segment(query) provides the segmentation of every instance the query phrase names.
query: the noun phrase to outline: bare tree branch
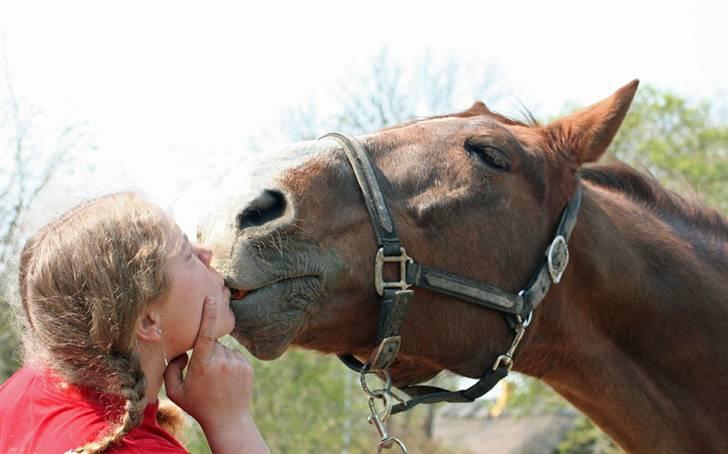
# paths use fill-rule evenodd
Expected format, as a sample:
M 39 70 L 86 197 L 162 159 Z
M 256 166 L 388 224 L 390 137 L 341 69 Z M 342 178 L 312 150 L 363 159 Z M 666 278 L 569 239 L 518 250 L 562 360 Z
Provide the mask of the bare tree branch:
M 0 82 L 0 105 L 4 114 L 3 121 L 0 125 L 0 145 L 7 150 L 0 153 L 0 158 L 8 160 L 0 165 L 3 171 L 0 175 L 0 272 L 7 267 L 7 261 L 18 252 L 21 221 L 25 213 L 66 161 L 69 153 L 72 149 L 81 146 L 81 135 L 77 126 L 65 126 L 58 132 L 51 145 L 36 143 L 41 131 L 37 127 L 38 114 L 34 112 L 25 113 L 21 107 L 21 102 L 15 92 L 6 54 L 2 55 L 2 67 Z
M 406 65 L 385 48 L 365 66 L 365 71 L 361 73 L 352 72 L 342 80 L 333 95 L 341 107 L 338 111 L 328 117 L 322 117 L 313 102 L 291 110 L 282 126 L 283 133 L 292 140 L 308 139 L 313 138 L 328 130 L 342 130 L 357 134 L 373 131 L 419 117 L 452 112 L 463 109 L 475 100 L 487 95 L 490 102 L 501 96 L 497 94 L 495 78 L 498 72 L 493 65 L 482 63 L 465 65 L 451 57 L 437 61 L 431 53 L 426 53 Z M 461 94 L 468 99 L 463 102 Z M 310 133 L 315 128 L 316 134 Z

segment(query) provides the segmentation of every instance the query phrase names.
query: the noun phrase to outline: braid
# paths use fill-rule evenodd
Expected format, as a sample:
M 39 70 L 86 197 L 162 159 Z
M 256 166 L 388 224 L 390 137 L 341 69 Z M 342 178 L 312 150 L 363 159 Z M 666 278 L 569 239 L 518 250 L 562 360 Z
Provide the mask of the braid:
M 27 241 L 21 254 L 19 278 L 23 321 L 25 326 L 23 340 L 28 358 L 39 360 L 72 384 L 86 386 L 106 394 L 122 395 L 124 402 L 123 412 L 113 411 L 120 418 L 109 421 L 109 430 L 100 433 L 96 439 L 75 450 L 84 453 L 98 453 L 108 449 L 141 423 L 146 405 L 146 380 L 141 367 L 135 333 L 135 325 L 147 307 L 157 301 L 170 284 L 167 274 L 168 261 L 179 245 L 174 236 L 169 236 L 175 223 L 162 210 L 131 193 L 120 193 L 92 200 L 76 208 L 44 227 Z
M 131 352 L 130 358 L 112 357 L 106 359 L 107 367 L 120 379 L 121 387 L 120 392 L 126 399 L 123 415 L 119 424 L 103 437 L 90 442 L 83 446 L 76 449 L 76 453 L 92 454 L 101 453 L 113 445 L 121 441 L 123 437 L 142 422 L 143 414 L 147 403 L 145 394 L 147 381 L 144 375 L 136 352 Z

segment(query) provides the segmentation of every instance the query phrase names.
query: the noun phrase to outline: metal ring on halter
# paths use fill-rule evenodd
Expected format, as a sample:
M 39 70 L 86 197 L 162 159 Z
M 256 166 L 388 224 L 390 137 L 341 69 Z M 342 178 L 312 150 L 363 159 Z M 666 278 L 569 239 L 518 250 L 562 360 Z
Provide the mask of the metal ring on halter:
M 389 393 L 391 388 L 392 382 L 391 376 L 388 370 L 386 369 L 380 371 L 385 375 L 385 383 L 384 388 L 377 389 L 371 390 L 367 383 L 366 378 L 366 374 L 374 374 L 374 372 L 369 372 L 365 367 L 360 370 L 360 382 L 363 390 L 368 396 L 373 397 L 382 398 L 384 395 Z
M 533 316 L 533 311 L 531 311 L 526 318 L 526 319 L 523 323 L 523 327 L 525 328 L 529 326 L 531 324 Z
M 392 400 L 390 394 L 385 394 L 381 397 L 375 397 L 371 396 L 368 398 L 368 402 L 371 414 L 377 416 L 382 423 L 386 422 L 391 414 L 392 406 Z M 378 399 L 382 399 L 384 403 L 384 407 L 381 414 L 378 411 L 374 402 L 374 401 Z
M 531 310 L 526 317 L 526 321 L 522 321 L 522 317 L 520 316 L 516 316 L 517 320 L 519 323 L 523 323 L 523 327 L 525 328 L 529 326 L 532 320 L 533 314 L 533 310 Z M 523 297 L 524 293 L 525 295 L 525 290 L 520 290 L 518 294 L 518 296 Z
M 377 447 L 377 453 L 381 453 L 383 449 L 390 449 L 394 443 L 400 448 L 401 453 L 408 454 L 407 448 L 401 440 L 396 437 L 392 436 L 388 439 L 380 441 Z

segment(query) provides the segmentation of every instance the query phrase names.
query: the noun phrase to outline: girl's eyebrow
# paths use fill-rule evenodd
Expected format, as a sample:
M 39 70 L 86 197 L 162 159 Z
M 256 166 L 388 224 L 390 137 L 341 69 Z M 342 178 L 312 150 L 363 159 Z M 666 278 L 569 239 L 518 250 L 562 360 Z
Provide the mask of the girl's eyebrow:
M 189 252 L 192 248 L 192 244 L 191 244 L 187 235 L 188 234 L 183 234 L 183 239 L 184 241 L 182 249 L 184 252 L 185 254 L 188 250 Z

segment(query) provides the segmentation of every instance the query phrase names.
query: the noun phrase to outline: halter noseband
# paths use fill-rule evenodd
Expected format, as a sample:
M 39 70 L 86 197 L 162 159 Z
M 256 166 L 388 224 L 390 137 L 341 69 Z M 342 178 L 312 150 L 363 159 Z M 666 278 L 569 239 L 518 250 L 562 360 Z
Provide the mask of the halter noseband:
M 334 139 L 341 144 L 354 172 L 370 217 L 379 249 L 376 254 L 374 275 L 375 287 L 381 297 L 380 304 L 377 346 L 365 365 L 351 355 L 338 355 L 343 362 L 356 372 L 386 371 L 395 359 L 401 344 L 400 329 L 406 316 L 413 294 L 412 286 L 423 288 L 503 313 L 510 327 L 515 330 L 514 339 L 508 351 L 499 357 L 477 382 L 469 388 L 454 392 L 431 386 L 409 386 L 400 389 L 413 398 L 392 407 L 392 414 L 410 409 L 419 403 L 454 402 L 471 402 L 488 392 L 511 371 L 514 353 L 532 317 L 532 312 L 544 298 L 552 283 L 557 284 L 565 271 L 569 256 L 567 244 L 575 224 L 582 198 L 582 190 L 578 180 L 575 192 L 563 212 L 553 240 L 545 252 L 543 260 L 526 287 L 517 294 L 463 277 L 421 265 L 408 256 L 399 239 L 391 214 L 363 145 L 354 136 L 333 132 L 320 137 Z M 383 274 L 384 263 L 400 263 L 400 278 L 396 281 L 384 281 Z

